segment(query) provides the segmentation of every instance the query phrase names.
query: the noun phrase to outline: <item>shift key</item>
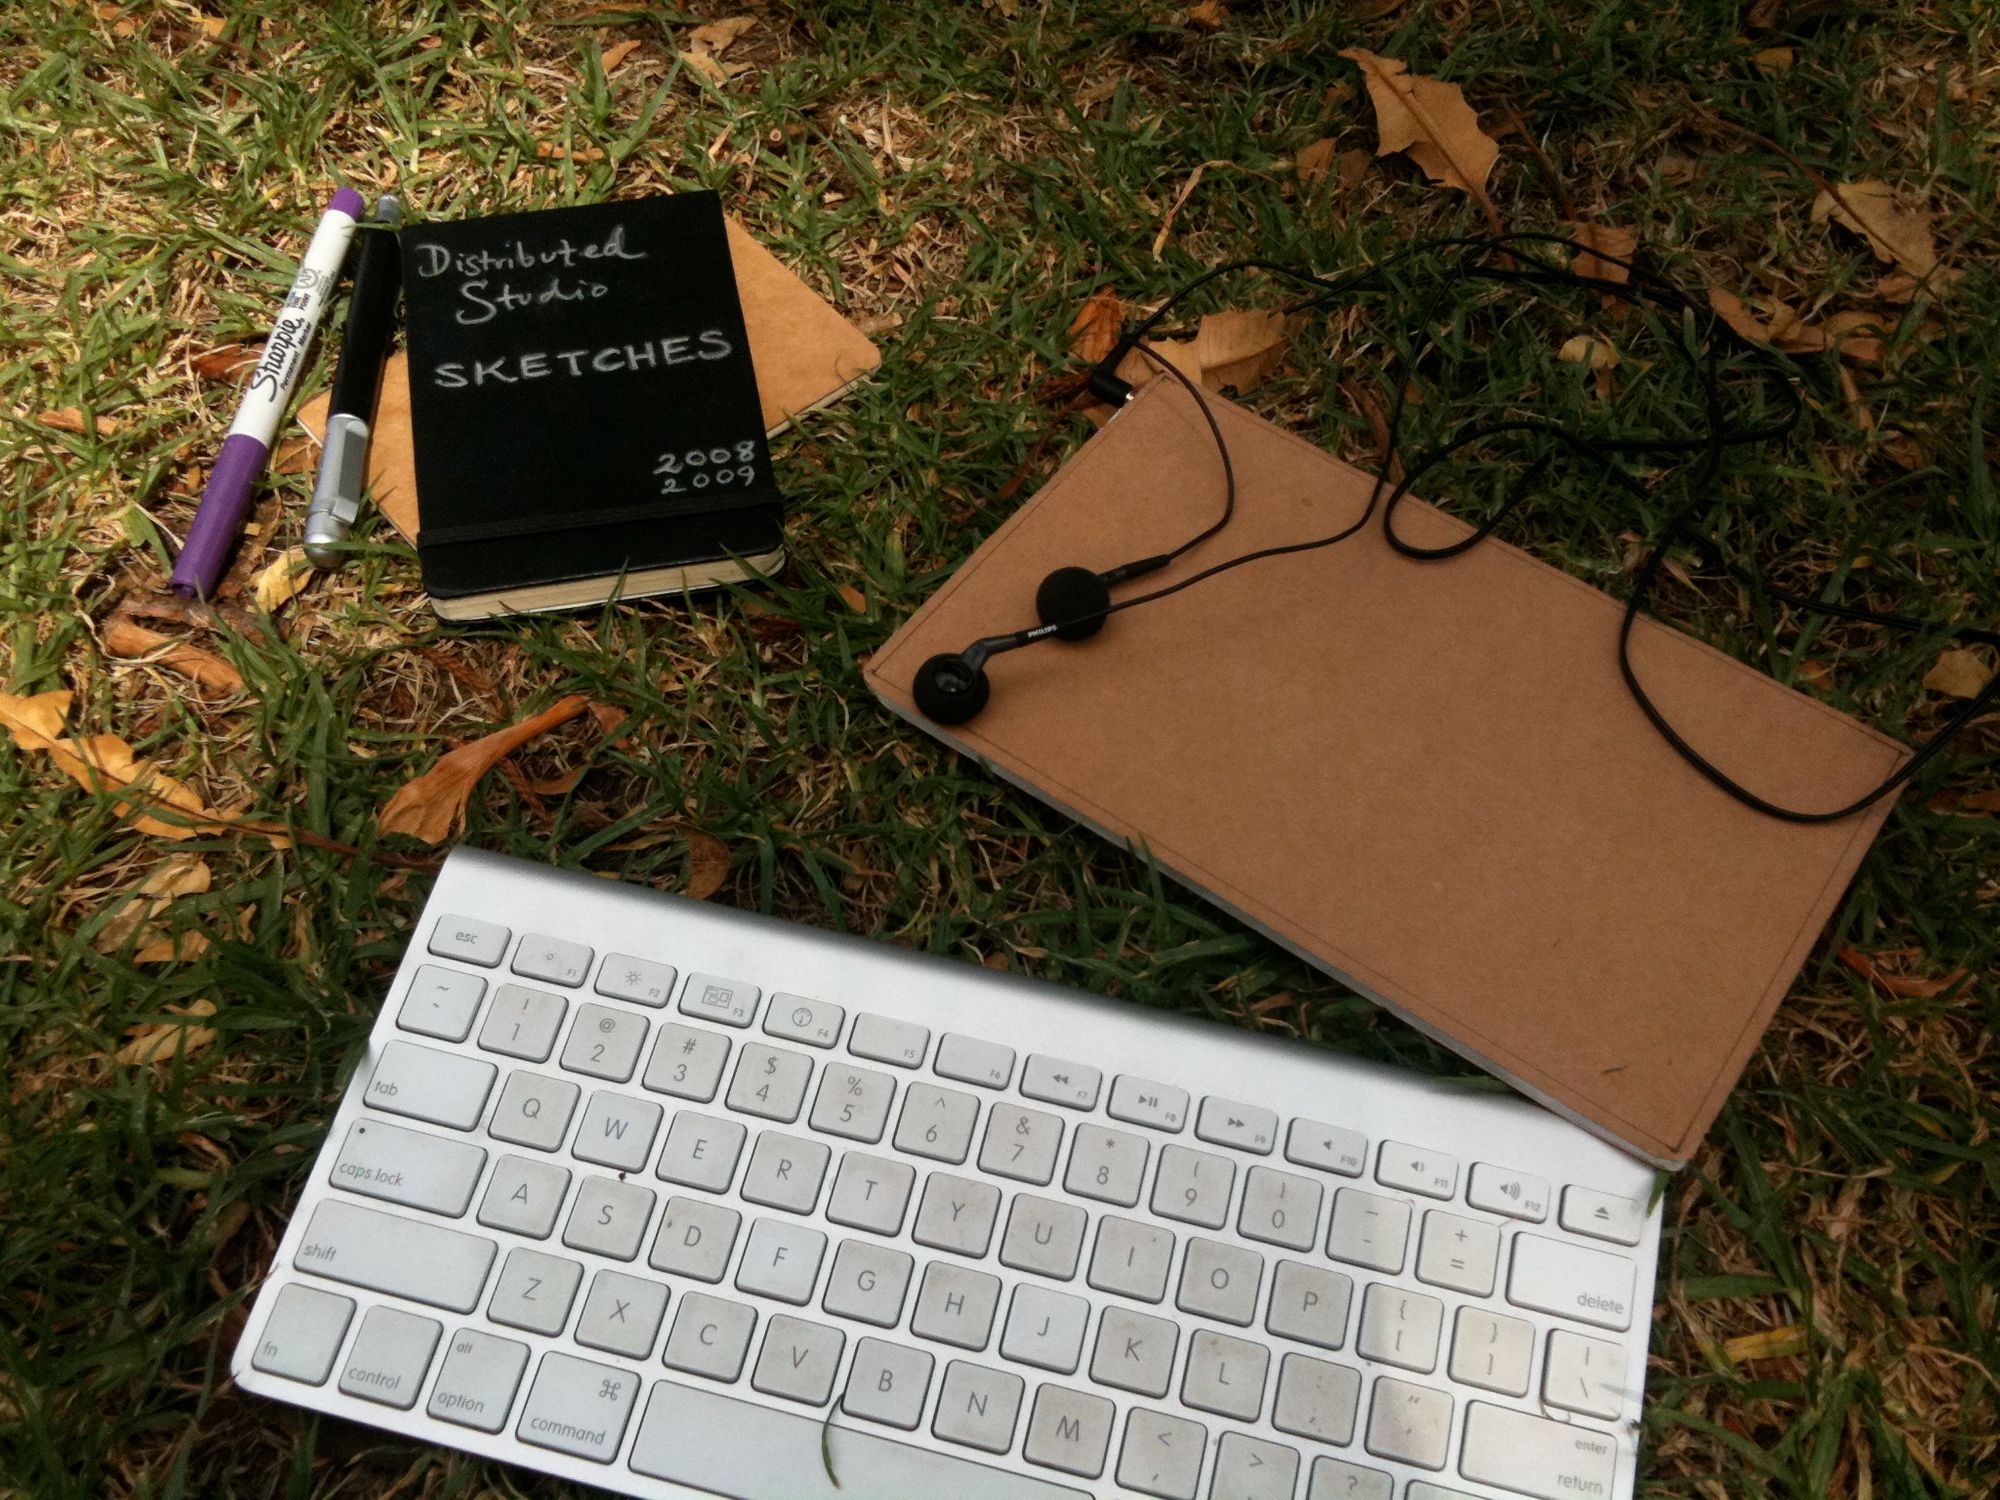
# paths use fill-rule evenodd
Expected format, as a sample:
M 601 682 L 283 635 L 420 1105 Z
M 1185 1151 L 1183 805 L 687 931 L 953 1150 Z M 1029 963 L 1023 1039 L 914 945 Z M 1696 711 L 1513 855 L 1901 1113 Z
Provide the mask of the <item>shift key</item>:
M 302 1272 L 466 1314 L 476 1307 L 497 1249 L 494 1241 L 334 1199 L 322 1202 L 315 1211 L 293 1263 Z

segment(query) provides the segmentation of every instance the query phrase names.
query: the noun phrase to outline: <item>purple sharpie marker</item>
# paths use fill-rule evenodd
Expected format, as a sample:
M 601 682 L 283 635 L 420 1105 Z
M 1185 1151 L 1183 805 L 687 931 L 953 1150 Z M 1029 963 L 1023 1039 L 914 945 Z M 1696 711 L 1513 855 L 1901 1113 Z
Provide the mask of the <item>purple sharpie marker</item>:
M 304 261 L 277 317 L 263 353 L 247 385 L 239 411 L 218 454 L 169 584 L 176 594 L 207 599 L 219 581 L 250 512 L 253 490 L 268 458 L 272 440 L 302 371 L 305 354 L 336 281 L 365 202 L 357 191 L 337 189 L 308 246 Z

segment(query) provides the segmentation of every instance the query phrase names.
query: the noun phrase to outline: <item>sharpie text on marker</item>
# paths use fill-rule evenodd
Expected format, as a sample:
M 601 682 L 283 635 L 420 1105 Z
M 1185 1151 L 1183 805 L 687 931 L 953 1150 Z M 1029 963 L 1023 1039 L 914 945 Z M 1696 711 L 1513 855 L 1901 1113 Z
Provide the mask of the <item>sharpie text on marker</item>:
M 581 377 L 593 374 L 609 374 L 730 358 L 736 348 L 720 330 L 705 330 L 701 334 L 657 339 L 637 344 L 610 345 L 602 348 L 511 354 L 487 360 L 441 362 L 433 368 L 433 383 L 440 389 L 461 389 L 491 385 L 511 385 L 552 376 Z

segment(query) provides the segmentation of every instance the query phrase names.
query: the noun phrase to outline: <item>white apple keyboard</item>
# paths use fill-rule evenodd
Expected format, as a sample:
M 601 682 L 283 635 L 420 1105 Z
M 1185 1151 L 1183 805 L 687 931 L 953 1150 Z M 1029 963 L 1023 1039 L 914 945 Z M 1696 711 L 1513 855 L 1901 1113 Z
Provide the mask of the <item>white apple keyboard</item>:
M 1264 1037 L 587 876 L 459 849 L 447 860 L 234 1353 L 236 1381 L 274 1399 L 629 1495 L 1004 1500 L 1115 1493 L 1179 1500 L 1630 1500 L 1659 1231 L 1653 1169 L 1535 1106 Z

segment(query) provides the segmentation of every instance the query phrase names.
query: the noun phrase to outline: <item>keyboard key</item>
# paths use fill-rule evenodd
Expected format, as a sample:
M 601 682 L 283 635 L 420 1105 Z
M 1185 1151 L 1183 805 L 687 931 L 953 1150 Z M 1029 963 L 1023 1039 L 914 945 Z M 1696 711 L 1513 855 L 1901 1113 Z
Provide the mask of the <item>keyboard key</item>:
M 1405 1500 L 1483 1500 L 1483 1497 L 1455 1487 L 1446 1487 L 1426 1481 L 1412 1481 L 1405 1493 Z
M 454 959 L 488 968 L 497 967 L 504 955 L 512 934 L 507 927 L 462 916 L 445 915 L 439 917 L 433 928 L 428 950 L 432 955 Z
M 1375 1179 L 1386 1186 L 1441 1199 L 1450 1199 L 1456 1190 L 1458 1167 L 1456 1159 L 1445 1153 L 1386 1139 L 1380 1147 Z
M 1126 1489 L 1165 1500 L 1193 1500 L 1206 1445 L 1207 1429 L 1197 1422 L 1139 1408 L 1130 1411 L 1116 1471 L 1117 1482 Z
M 1373 1283 L 1366 1290 L 1355 1350 L 1363 1357 L 1421 1373 L 1434 1370 L 1443 1315 L 1443 1304 L 1437 1299 L 1404 1290 L 1388 1283 Z
M 401 1216 L 379 1212 L 336 1198 L 319 1203 L 293 1262 L 296 1269 L 309 1274 L 375 1290 L 464 1314 L 474 1310 L 498 1249 L 492 1240 Z
M 724 1034 L 675 1022 L 661 1023 L 642 1083 L 646 1089 L 705 1104 L 714 1099 L 730 1049 L 730 1039 Z
M 669 1289 L 659 1281 L 606 1270 L 594 1275 L 573 1335 L 579 1345 L 642 1360 L 651 1354 L 669 1299 Z
M 864 1013 L 856 1016 L 849 1042 L 849 1050 L 858 1056 L 900 1067 L 913 1068 L 921 1065 L 929 1043 L 929 1029 L 915 1023 Z
M 1286 1159 L 1296 1164 L 1352 1177 L 1360 1176 L 1365 1169 L 1368 1147 L 1367 1138 L 1355 1131 L 1299 1117 L 1293 1121 L 1288 1131 L 1285 1154 Z
M 1543 1399 L 1546 1405 L 1615 1422 L 1625 1411 L 1627 1400 L 1625 1356 L 1622 1346 L 1560 1330 L 1550 1333 L 1543 1382 Z
M 1441 1391 L 1381 1376 L 1375 1381 L 1365 1445 L 1367 1452 L 1379 1457 L 1399 1460 L 1433 1470 L 1443 1468 L 1452 1424 L 1453 1399 Z M 1595 1493 L 1610 1494 L 1609 1486 Z
M 682 1298 L 661 1358 L 668 1367 L 728 1383 L 736 1380 L 741 1374 L 757 1319 L 757 1312 L 746 1304 L 701 1293 L 689 1293 Z M 703 1435 L 705 1441 L 713 1443 L 718 1432 L 712 1430 Z
M 1400 1272 L 1403 1263 L 1411 1211 L 1408 1203 L 1348 1187 L 1336 1191 L 1326 1253 L 1335 1259 L 1390 1273 Z
M 886 1328 L 893 1328 L 899 1320 L 915 1264 L 912 1257 L 902 1251 L 856 1239 L 844 1240 L 838 1248 L 821 1305 L 828 1313 Z
M 398 1011 L 398 1024 L 402 1029 L 451 1042 L 462 1042 L 468 1034 L 486 987 L 485 979 L 460 971 L 425 964 L 418 969 Z
M 809 1123 L 813 1130 L 871 1144 L 880 1142 L 887 1125 L 895 1088 L 895 1081 L 888 1073 L 832 1060 L 823 1070 Z
M 1114 1306 L 1104 1308 L 1090 1369 L 1090 1379 L 1100 1384 L 1158 1399 L 1167 1393 L 1179 1338 L 1179 1324 Z
M 831 1326 L 781 1314 L 770 1318 L 760 1356 L 751 1378 L 753 1390 L 814 1406 L 828 1403 L 846 1341 L 845 1333 Z
M 665 1006 L 670 998 L 677 975 L 674 966 L 619 953 L 607 954 L 593 989 L 600 994 L 657 1009 Z
M 835 1045 L 844 1022 L 845 1012 L 841 1006 L 795 995 L 779 993 L 772 996 L 763 1028 L 766 1034 L 818 1048 L 829 1048 Z
M 1477 1296 L 1490 1296 L 1494 1286 L 1499 1249 L 1499 1228 L 1489 1223 L 1434 1210 L 1426 1213 L 1416 1268 L 1418 1278 L 1428 1283 Z
M 1306 1500 L 1392 1500 L 1394 1481 L 1389 1474 L 1381 1470 L 1329 1457 L 1319 1457 L 1314 1460 Z M 1406 1493 L 1405 1500 L 1424 1500 L 1421 1491 L 1432 1487 L 1417 1481 Z
M 505 983 L 497 988 L 478 1042 L 481 1049 L 529 1061 L 545 1062 L 551 1053 L 568 1004 L 564 997 Z
M 1298 1451 L 1287 1446 L 1229 1431 L 1220 1440 L 1209 1500 L 1293 1500 L 1299 1461 Z
M 667 1201 L 648 1262 L 654 1269 L 710 1283 L 719 1282 L 724 1274 L 742 1218 L 736 1210 L 703 1200 L 674 1196 Z
M 659 1104 L 608 1090 L 597 1090 L 591 1095 L 570 1151 L 578 1159 L 633 1173 L 645 1168 L 663 1112 Z
M 1256 1252 L 1220 1241 L 1197 1237 L 1189 1240 L 1175 1302 L 1180 1310 L 1247 1327 L 1253 1318 L 1261 1282 L 1263 1260 Z
M 488 1154 L 477 1146 L 403 1128 L 378 1120 L 359 1120 L 351 1125 L 331 1171 L 331 1181 L 338 1187 L 371 1197 L 454 1217 L 465 1213 Z
M 750 1026 L 762 993 L 757 987 L 743 982 L 697 972 L 688 976 L 679 1004 L 681 1013 L 697 1016 L 709 1021 L 737 1028 Z
M 831 1222 L 891 1236 L 900 1231 L 915 1181 L 915 1169 L 904 1163 L 856 1151 L 844 1153 L 825 1212 Z
M 1346 1446 L 1354 1441 L 1354 1418 L 1362 1399 L 1362 1373 L 1347 1366 L 1301 1354 L 1286 1354 L 1278 1364 L 1278 1398 L 1270 1410 L 1270 1424 L 1280 1432 L 1289 1432 L 1293 1436 Z
M 1076 1128 L 1063 1187 L 1072 1194 L 1129 1207 L 1137 1203 L 1151 1145 L 1144 1138 L 1125 1132 L 1087 1124 Z
M 975 1258 L 983 1257 L 990 1244 L 1000 1203 L 1000 1192 L 989 1183 L 934 1171 L 928 1177 L 911 1234 L 918 1244 Z
M 984 1349 L 989 1339 L 1002 1283 L 996 1277 L 945 1261 L 935 1261 L 926 1268 L 911 1322 L 911 1332 L 920 1337 L 976 1351 Z
M 765 1130 L 757 1139 L 739 1191 L 746 1201 L 799 1214 L 810 1213 L 814 1207 L 830 1156 L 829 1148 L 818 1142 Z
M 651 1216 L 656 1194 L 644 1187 L 591 1173 L 583 1178 L 561 1241 L 565 1246 L 628 1262 L 637 1255 Z
M 1091 1305 L 1084 1299 L 1025 1282 L 1015 1288 L 1001 1338 L 1000 1351 L 1003 1358 L 1064 1374 L 1073 1374 L 1079 1364 Z
M 921 1418 L 934 1365 L 933 1355 L 884 1340 L 866 1337 L 858 1340 L 841 1404 L 846 1414 L 914 1431 Z
M 854 1500 L 858 1497 L 896 1495 L 949 1497 L 953 1500 L 1084 1500 L 1077 1491 L 1011 1473 L 929 1446 L 921 1447 L 842 1424 L 828 1426 L 823 1416 L 795 1414 L 663 1381 L 655 1383 L 630 1461 L 636 1472 L 713 1493 L 765 1493 L 791 1500 Z
M 391 1042 L 384 1045 L 365 1092 L 365 1103 L 378 1110 L 463 1131 L 476 1127 L 498 1070 L 491 1064 L 411 1043 Z
M 513 972 L 526 977 L 573 987 L 581 985 L 593 959 L 593 950 L 586 945 L 530 932 L 522 938 L 511 967 Z
M 1193 1408 L 1252 1422 L 1260 1412 L 1270 1353 L 1261 1345 L 1203 1329 L 1193 1334 L 1181 1389 L 1181 1403 Z
M 679 1110 L 670 1124 L 655 1175 L 664 1180 L 717 1193 L 727 1191 L 747 1136 L 747 1128 L 737 1122 Z
M 1129 1075 L 1120 1075 L 1114 1081 L 1106 1112 L 1114 1119 L 1168 1132 L 1179 1132 L 1186 1120 L 1191 1098 L 1185 1090 Z
M 1324 1190 L 1319 1183 L 1299 1175 L 1261 1166 L 1253 1166 L 1247 1175 L 1246 1190 L 1238 1218 L 1238 1232 L 1246 1238 L 1304 1251 L 1312 1249 L 1317 1241 L 1317 1223 Z
M 625 1370 L 563 1354 L 550 1353 L 543 1356 L 515 1433 L 524 1442 L 608 1465 L 616 1458 L 639 1390 L 639 1377 Z
M 547 1335 L 559 1334 L 565 1323 L 582 1275 L 582 1267 L 574 1261 L 523 1248 L 510 1250 L 495 1287 L 486 1315 L 496 1323 Z
M 1550 1199 L 1550 1184 L 1543 1178 L 1487 1163 L 1475 1163 L 1471 1171 L 1467 1195 L 1468 1202 L 1472 1207 L 1534 1222 L 1546 1220 Z
M 934 1069 L 940 1076 L 985 1088 L 1002 1089 L 1011 1081 L 1015 1060 L 1015 1050 L 1003 1045 L 948 1033 L 940 1038 Z
M 253 1368 L 312 1386 L 325 1383 L 356 1306 L 352 1299 L 291 1282 L 281 1288 L 260 1333 L 252 1360 Z
M 1468 1479 L 1531 1495 L 1610 1495 L 1617 1484 L 1618 1445 L 1611 1435 L 1566 1422 L 1555 1421 L 1482 1402 L 1469 1404 L 1459 1470 Z
M 1332 1350 L 1342 1348 L 1353 1287 L 1352 1279 L 1342 1273 L 1283 1259 L 1277 1266 L 1265 1327 L 1273 1334 Z
M 1064 1281 L 1074 1276 L 1088 1222 L 1088 1213 L 1072 1204 L 1021 1193 L 1013 1199 L 999 1255 L 1000 1262 L 1009 1268 L 1030 1271 Z
M 510 1074 L 488 1127 L 488 1134 L 499 1140 L 551 1152 L 561 1146 L 581 1091 L 575 1083 L 517 1069 Z
M 1026 1060 L 1020 1085 L 1021 1092 L 1029 1098 L 1078 1110 L 1089 1110 L 1095 1107 L 1102 1083 L 1101 1070 L 1059 1058 L 1032 1054 Z
M 530 1353 L 527 1345 L 467 1327 L 453 1335 L 426 1408 L 428 1416 L 488 1433 L 498 1432 L 505 1424 Z
M 895 1148 L 910 1154 L 954 1164 L 963 1163 L 969 1153 L 979 1110 L 978 1098 L 958 1090 L 947 1089 L 924 1083 L 911 1083 L 905 1091 L 905 1099 L 894 1141 Z
M 1220 1228 L 1226 1222 L 1236 1171 L 1235 1162 L 1214 1153 L 1172 1145 L 1164 1146 L 1150 1201 L 1151 1211 L 1160 1216 L 1213 1229 Z
M 1101 1475 L 1116 1409 L 1111 1401 L 1048 1383 L 1038 1387 L 1022 1455 L 1028 1462 L 1093 1480 Z
M 338 1386 L 343 1393 L 397 1409 L 409 1409 L 416 1401 L 442 1330 L 436 1321 L 384 1305 L 369 1309 L 344 1363 Z
M 1277 1139 L 1278 1119 L 1271 1110 L 1216 1097 L 1203 1099 L 1196 1125 L 1196 1136 L 1205 1141 L 1262 1154 L 1271 1153 Z
M 592 1003 L 581 1004 L 561 1058 L 561 1068 L 621 1084 L 631 1078 L 642 1050 L 649 1024 L 645 1017 Z
M 725 1102 L 730 1110 L 784 1123 L 794 1123 L 801 1112 L 813 1069 L 812 1060 L 805 1054 L 752 1042 L 741 1047 L 738 1064 Z
M 1052 1180 L 1064 1128 L 1060 1118 L 1042 1111 L 1027 1109 L 1008 1103 L 996 1102 L 991 1110 L 979 1160 L 980 1170 L 1043 1187 Z
M 828 1238 L 820 1231 L 773 1219 L 754 1219 L 734 1283 L 738 1290 L 801 1306 L 810 1301 Z
M 1625 1246 L 1637 1246 L 1648 1211 L 1644 1203 L 1576 1186 L 1564 1188 L 1560 1220 L 1563 1229 Z
M 1088 1284 L 1095 1290 L 1121 1294 L 1156 1303 L 1164 1299 L 1175 1242 L 1172 1233 L 1157 1226 L 1105 1215 L 1101 1220 L 1087 1278 Z
M 1458 1310 L 1449 1366 L 1451 1380 L 1495 1392 L 1519 1397 L 1527 1394 L 1535 1337 L 1534 1327 L 1525 1321 L 1468 1307 Z
M 1019 1376 L 955 1360 L 948 1366 L 933 1426 L 934 1435 L 945 1440 L 995 1453 L 1005 1453 L 1010 1448 L 1026 1384 Z
M 1627 1329 L 1631 1323 L 1634 1268 L 1630 1261 L 1614 1255 L 1546 1237 L 1523 1233 L 1515 1235 L 1506 1296 L 1512 1304 L 1619 1331 Z

